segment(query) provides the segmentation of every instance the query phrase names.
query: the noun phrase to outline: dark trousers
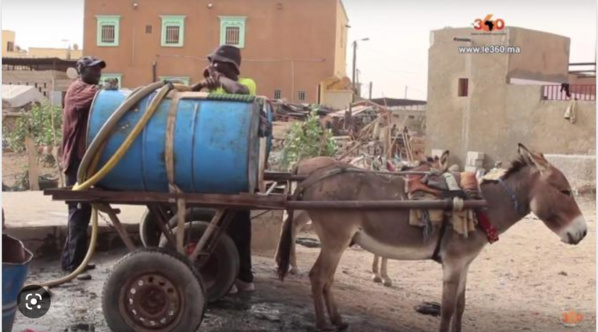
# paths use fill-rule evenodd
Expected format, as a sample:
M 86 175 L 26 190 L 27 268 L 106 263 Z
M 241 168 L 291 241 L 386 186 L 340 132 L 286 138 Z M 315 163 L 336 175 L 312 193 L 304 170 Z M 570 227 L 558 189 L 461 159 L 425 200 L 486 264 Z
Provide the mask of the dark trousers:
M 68 224 L 67 237 L 63 249 L 61 262 L 63 271 L 72 271 L 78 267 L 84 259 L 88 249 L 87 230 L 89 226 L 91 214 L 91 204 L 68 202 Z M 66 172 L 66 182 L 67 186 L 73 186 L 77 181 L 77 172 L 80 162 L 76 159 Z
M 238 278 L 239 279 L 244 282 L 253 282 L 252 264 L 251 257 L 251 223 L 250 210 L 238 210 L 228 226 L 227 233 L 232 239 L 238 249 L 240 260 L 240 268 Z

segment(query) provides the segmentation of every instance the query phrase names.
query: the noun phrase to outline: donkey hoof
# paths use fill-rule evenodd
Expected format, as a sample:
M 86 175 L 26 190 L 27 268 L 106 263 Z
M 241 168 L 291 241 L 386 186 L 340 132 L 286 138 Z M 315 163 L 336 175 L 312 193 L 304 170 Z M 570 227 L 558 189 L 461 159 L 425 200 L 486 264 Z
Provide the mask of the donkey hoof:
M 382 281 L 382 280 L 379 276 L 375 275 L 372 278 L 373 282 L 377 283 L 381 283 Z
M 294 267 L 289 270 L 289 272 L 290 274 L 297 275 L 301 273 L 301 271 L 298 267 Z
M 390 280 L 384 280 L 383 285 L 386 287 L 392 287 L 392 281 Z
M 348 332 L 350 331 L 350 327 L 348 323 L 341 323 L 338 325 L 336 325 L 336 331 L 341 332 Z

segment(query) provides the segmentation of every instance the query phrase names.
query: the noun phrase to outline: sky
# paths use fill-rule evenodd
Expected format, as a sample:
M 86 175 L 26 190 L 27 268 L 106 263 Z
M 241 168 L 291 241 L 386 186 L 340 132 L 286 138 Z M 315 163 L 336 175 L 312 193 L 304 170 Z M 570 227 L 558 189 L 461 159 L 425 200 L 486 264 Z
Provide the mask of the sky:
M 357 66 L 360 72 L 360 81 L 366 83 L 373 82 L 373 97 L 404 98 L 407 89 L 407 98 L 426 100 L 427 91 L 427 63 L 430 31 L 450 27 L 469 27 L 476 18 L 482 18 L 488 14 L 493 14 L 495 19 L 502 18 L 506 25 L 554 33 L 571 38 L 570 62 L 595 62 L 596 46 L 596 0 L 546 0 L 542 1 L 522 0 L 502 0 L 491 3 L 477 0 L 343 0 L 349 19 L 349 46 L 353 40 L 368 37 L 369 41 L 358 43 Z M 82 46 L 83 34 L 83 0 L 2 0 L 2 29 L 17 31 L 16 44 L 24 48 L 33 47 L 63 47 L 74 42 Z M 347 48 L 347 73 L 350 78 L 352 69 L 352 47 Z M 366 86 L 362 91 L 365 97 L 369 92 Z

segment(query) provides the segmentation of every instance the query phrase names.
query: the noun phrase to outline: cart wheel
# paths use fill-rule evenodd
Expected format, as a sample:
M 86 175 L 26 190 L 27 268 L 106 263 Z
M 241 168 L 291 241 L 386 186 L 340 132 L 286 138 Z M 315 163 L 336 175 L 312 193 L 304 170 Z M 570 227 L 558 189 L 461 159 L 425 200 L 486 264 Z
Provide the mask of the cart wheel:
M 145 248 L 128 254 L 117 263 L 104 285 L 102 304 L 104 316 L 111 331 L 136 332 L 181 332 L 196 331 L 200 326 L 204 316 L 206 306 L 204 289 L 201 278 L 185 257 L 175 252 L 169 252 L 161 248 Z
M 201 267 L 197 259 L 194 265 L 201 275 L 206 291 L 207 302 L 211 303 L 216 302 L 226 295 L 234 283 L 239 272 L 240 260 L 238 251 L 233 241 L 226 233 L 222 233 L 219 238 L 213 251 L 207 261 Z M 197 243 L 207 228 L 210 223 L 199 221 L 185 223 L 185 250 L 188 256 L 193 252 Z M 166 237 L 162 236 L 160 242 L 161 248 L 169 244 Z M 176 226 L 172 231 L 176 233 Z
M 144 247 L 157 247 L 159 243 L 161 233 L 159 228 L 155 220 L 154 214 L 147 208 L 141 219 L 139 227 L 140 237 L 142 243 Z M 166 212 L 169 218 L 172 217 L 172 213 L 169 208 Z
M 161 233 L 154 216 L 147 208 L 141 219 L 139 229 L 141 241 L 144 247 L 156 247 L 159 245 Z M 191 208 L 186 210 L 186 221 L 210 221 L 215 212 L 213 209 Z M 177 223 L 176 219 L 169 219 L 170 228 L 176 227 Z M 167 208 L 167 215 L 172 218 L 173 214 L 171 210 Z

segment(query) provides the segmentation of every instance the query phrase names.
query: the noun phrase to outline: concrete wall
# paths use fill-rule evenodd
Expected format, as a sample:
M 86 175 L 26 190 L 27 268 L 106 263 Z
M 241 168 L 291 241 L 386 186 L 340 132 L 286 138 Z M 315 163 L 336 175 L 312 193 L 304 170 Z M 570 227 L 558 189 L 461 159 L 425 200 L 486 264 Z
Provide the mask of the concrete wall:
M 508 77 L 560 83 L 566 82 L 568 77 L 569 59 L 570 39 L 562 36 L 533 30 L 514 28 L 508 28 L 509 42 L 509 46 L 518 46 L 522 49 L 520 54 L 513 54 L 508 56 L 509 62 Z
M 315 102 L 317 98 L 317 86 L 320 81 L 332 76 L 346 64 L 335 65 L 337 54 L 344 54 L 347 46 L 337 51 L 337 30 L 343 19 L 337 19 L 339 0 L 225 0 L 214 2 L 211 10 L 204 1 L 174 0 L 170 1 L 156 0 L 139 1 L 135 10 L 129 1 L 113 0 L 85 0 L 84 39 L 83 54 L 98 56 L 106 60 L 107 66 L 104 73 L 121 73 L 124 87 L 130 88 L 149 83 L 153 80 L 152 69 L 155 62 L 156 76 L 189 76 L 192 82 L 198 82 L 207 63 L 206 56 L 220 45 L 220 16 L 246 16 L 245 46 L 242 50 L 243 59 L 241 68 L 242 76 L 253 78 L 257 84 L 257 93 L 273 98 L 275 89 L 282 90 L 282 97 L 297 103 L 299 91 L 306 91 L 306 102 Z M 186 15 L 184 47 L 162 47 L 160 42 L 161 36 L 161 15 Z M 118 47 L 97 47 L 97 15 L 120 15 L 120 42 Z M 152 33 L 145 33 L 148 25 L 152 25 Z
M 582 194 L 596 189 L 596 155 L 572 155 L 552 154 L 548 154 L 544 156 L 549 162 L 561 171 L 562 171 L 568 180 L 572 188 Z
M 452 162 L 464 166 L 467 151 L 483 152 L 486 156 L 484 167 L 491 167 L 496 160 L 507 162 L 516 155 L 517 143 L 521 142 L 530 148 L 544 153 L 561 154 L 586 154 L 595 149 L 596 111 L 594 102 L 577 102 L 577 123 L 571 124 L 563 118 L 568 102 L 562 101 L 541 101 L 541 85 L 518 85 L 506 84 L 510 75 L 518 75 L 524 79 L 542 80 L 567 78 L 568 70 L 563 64 L 564 55 L 568 48 L 568 38 L 521 29 L 509 28 L 504 35 L 480 36 L 470 36 L 471 29 L 446 29 L 432 32 L 432 44 L 429 50 L 429 80 L 426 124 L 427 154 L 433 149 L 447 149 L 451 151 Z M 465 43 L 455 43 L 453 37 L 470 37 L 475 45 L 498 45 L 513 46 L 515 40 L 527 58 L 503 54 L 460 54 L 457 50 L 457 45 L 471 46 Z M 468 97 L 458 97 L 458 78 L 469 78 Z M 531 51 L 537 48 L 541 57 Z M 553 46 L 543 46 L 544 43 L 553 43 Z
M 45 97 L 49 98 L 53 88 L 52 81 L 54 78 L 54 91 L 66 91 L 73 80 L 69 79 L 64 72 L 51 70 L 47 71 L 18 71 L 2 70 L 2 84 L 7 84 L 24 85 L 35 86 Z

